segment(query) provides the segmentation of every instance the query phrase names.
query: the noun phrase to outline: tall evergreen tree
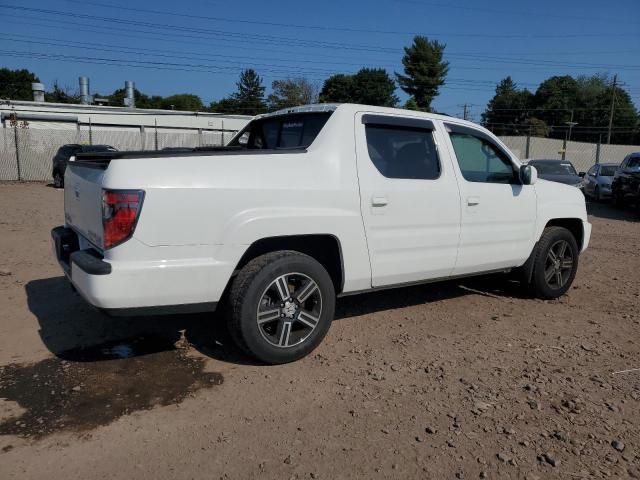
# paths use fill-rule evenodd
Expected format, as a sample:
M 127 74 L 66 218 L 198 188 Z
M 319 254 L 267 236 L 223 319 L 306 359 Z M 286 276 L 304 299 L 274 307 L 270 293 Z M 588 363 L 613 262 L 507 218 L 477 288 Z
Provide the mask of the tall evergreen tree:
M 422 110 L 430 110 L 433 99 L 438 95 L 440 86 L 444 85 L 446 76 L 449 70 L 449 63 L 443 60 L 446 45 L 423 36 L 415 36 L 412 46 L 404 48 L 405 54 L 402 60 L 404 68 L 404 75 L 396 73 L 397 80 L 401 89 L 413 98 L 417 106 Z
M 237 104 L 237 110 L 241 113 L 250 115 L 254 115 L 264 113 L 267 109 L 264 97 L 265 88 L 262 83 L 262 79 L 254 69 L 247 69 L 241 72 L 239 80 L 236 84 L 237 88 L 237 92 L 232 95 Z

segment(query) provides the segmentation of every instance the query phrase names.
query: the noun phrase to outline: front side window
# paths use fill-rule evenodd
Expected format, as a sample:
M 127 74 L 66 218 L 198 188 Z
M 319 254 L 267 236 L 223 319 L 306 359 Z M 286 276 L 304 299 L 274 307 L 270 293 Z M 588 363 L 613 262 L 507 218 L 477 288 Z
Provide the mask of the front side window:
M 503 152 L 499 150 L 485 139 L 468 134 L 462 133 L 451 132 L 450 136 L 461 172 L 465 180 L 472 182 L 509 184 L 519 183 L 518 176 L 511 162 Z
M 626 168 L 627 167 L 629 169 L 636 169 L 640 168 L 640 157 L 632 157 L 628 160 Z
M 437 179 L 440 175 L 440 165 L 435 144 L 431 130 L 392 125 L 376 124 L 366 124 L 365 129 L 368 153 L 373 164 L 384 177 L 398 179 L 417 179 L 430 180 Z

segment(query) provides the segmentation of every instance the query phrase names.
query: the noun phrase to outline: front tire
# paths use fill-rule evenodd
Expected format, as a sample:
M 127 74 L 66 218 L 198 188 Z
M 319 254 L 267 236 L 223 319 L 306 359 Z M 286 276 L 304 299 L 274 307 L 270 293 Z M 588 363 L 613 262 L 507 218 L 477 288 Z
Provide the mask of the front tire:
M 555 299 L 566 293 L 571 286 L 577 272 L 579 253 L 579 249 L 575 238 L 570 231 L 562 227 L 547 227 L 537 244 L 530 285 L 531 293 L 535 296 L 545 299 Z
M 295 251 L 277 251 L 260 256 L 250 261 L 233 280 L 229 295 L 230 309 L 228 323 L 230 334 L 238 346 L 247 353 L 262 362 L 270 364 L 280 364 L 295 361 L 307 355 L 317 347 L 327 333 L 334 316 L 335 304 L 335 291 L 333 283 L 326 269 L 313 258 Z
M 612 197 L 614 206 L 618 208 L 623 208 L 624 206 L 624 199 L 622 193 L 617 190 L 613 192 L 613 196 Z
M 63 188 L 64 186 L 64 178 L 62 174 L 58 171 L 57 171 L 53 173 L 54 187 L 57 188 Z

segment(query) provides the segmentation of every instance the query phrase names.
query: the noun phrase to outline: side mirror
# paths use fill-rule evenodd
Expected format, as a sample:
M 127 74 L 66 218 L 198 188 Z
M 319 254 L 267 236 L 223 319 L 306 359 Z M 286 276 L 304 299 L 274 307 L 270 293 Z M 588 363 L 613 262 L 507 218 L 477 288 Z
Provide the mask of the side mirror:
M 538 174 L 535 167 L 530 165 L 523 165 L 520 169 L 520 176 L 521 180 L 524 185 L 531 185 L 535 184 L 538 178 Z
M 579 176 L 582 177 L 586 176 L 585 175 L 585 172 L 579 172 Z

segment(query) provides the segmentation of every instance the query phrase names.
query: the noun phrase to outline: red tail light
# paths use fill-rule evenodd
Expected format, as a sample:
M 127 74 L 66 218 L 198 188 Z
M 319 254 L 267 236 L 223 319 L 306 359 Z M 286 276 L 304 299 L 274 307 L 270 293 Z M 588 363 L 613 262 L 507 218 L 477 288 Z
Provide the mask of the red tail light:
M 130 238 L 134 231 L 141 209 L 144 196 L 144 191 L 140 190 L 103 190 L 102 218 L 103 226 L 103 245 L 104 249 L 108 249 L 120 244 Z

